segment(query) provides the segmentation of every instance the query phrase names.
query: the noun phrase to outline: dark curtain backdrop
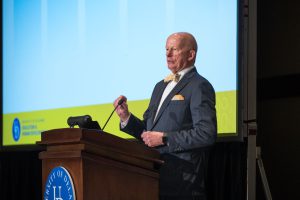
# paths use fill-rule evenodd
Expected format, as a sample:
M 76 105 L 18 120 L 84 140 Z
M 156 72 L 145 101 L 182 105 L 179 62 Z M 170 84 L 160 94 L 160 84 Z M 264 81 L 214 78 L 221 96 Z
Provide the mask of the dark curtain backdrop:
M 0 200 L 14 200 L 37 199 L 41 200 L 42 198 L 41 192 L 42 186 L 42 169 L 41 162 L 38 158 L 38 152 L 34 151 L 15 151 L 11 152 L 0 152 Z
M 246 175 L 246 147 L 245 143 L 235 142 L 228 142 L 224 143 L 217 143 L 213 148 L 210 157 L 207 180 L 208 190 L 208 195 L 210 200 L 238 200 L 245 199 Z M 16 151 L 12 152 L 0 152 L 0 200 L 38 200 L 42 199 L 42 170 L 41 162 L 38 158 L 38 151 Z
M 210 156 L 208 172 L 208 182 L 207 187 L 209 200 L 242 200 L 246 199 L 246 179 L 247 151 L 246 142 L 224 142 L 222 143 L 217 143 L 213 149 Z

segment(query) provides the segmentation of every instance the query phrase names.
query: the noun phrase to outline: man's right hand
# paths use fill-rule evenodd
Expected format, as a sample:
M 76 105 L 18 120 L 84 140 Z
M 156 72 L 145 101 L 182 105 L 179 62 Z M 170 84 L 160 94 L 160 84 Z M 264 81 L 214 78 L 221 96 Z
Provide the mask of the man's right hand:
M 130 114 L 128 108 L 127 102 L 127 98 L 126 97 L 121 95 L 122 96 L 120 96 L 115 100 L 113 104 L 116 109 L 116 111 L 122 122 L 126 121 L 129 118 Z M 122 99 L 124 99 L 124 100 L 122 104 L 118 106 L 118 102 Z

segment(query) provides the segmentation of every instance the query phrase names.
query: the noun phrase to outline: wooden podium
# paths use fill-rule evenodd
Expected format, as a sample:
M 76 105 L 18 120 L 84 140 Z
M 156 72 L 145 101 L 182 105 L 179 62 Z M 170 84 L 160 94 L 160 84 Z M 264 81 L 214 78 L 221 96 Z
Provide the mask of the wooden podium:
M 75 128 L 65 128 L 46 131 L 42 133 L 41 140 L 38 144 L 46 146 L 46 151 L 39 153 L 39 158 L 42 159 L 42 169 L 43 195 L 45 189 L 47 178 L 52 169 L 58 166 L 61 166 L 68 170 L 73 180 L 76 198 L 76 200 L 121 200 L 119 199 L 138 200 L 155 200 L 159 198 L 158 183 L 159 178 L 158 169 L 162 162 L 159 158 L 159 154 L 156 150 L 149 148 L 142 144 L 132 141 L 126 140 L 110 134 L 100 131 Z

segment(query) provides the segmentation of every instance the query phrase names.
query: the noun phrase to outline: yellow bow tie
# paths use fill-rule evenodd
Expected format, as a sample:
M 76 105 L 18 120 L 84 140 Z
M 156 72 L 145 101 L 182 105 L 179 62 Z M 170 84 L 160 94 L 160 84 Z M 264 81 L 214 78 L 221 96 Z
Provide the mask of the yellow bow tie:
M 171 74 L 167 76 L 164 80 L 165 83 L 171 81 L 179 82 L 180 76 L 182 75 L 178 74 Z

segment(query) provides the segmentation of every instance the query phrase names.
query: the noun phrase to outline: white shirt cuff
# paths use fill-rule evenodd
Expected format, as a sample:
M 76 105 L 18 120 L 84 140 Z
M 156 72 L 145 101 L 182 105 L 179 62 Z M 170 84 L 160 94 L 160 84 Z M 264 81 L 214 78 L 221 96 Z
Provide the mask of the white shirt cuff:
M 130 112 L 128 117 L 125 121 L 121 122 L 123 121 L 120 121 L 120 125 L 122 129 L 126 127 L 128 123 L 129 119 L 131 115 L 131 114 Z

